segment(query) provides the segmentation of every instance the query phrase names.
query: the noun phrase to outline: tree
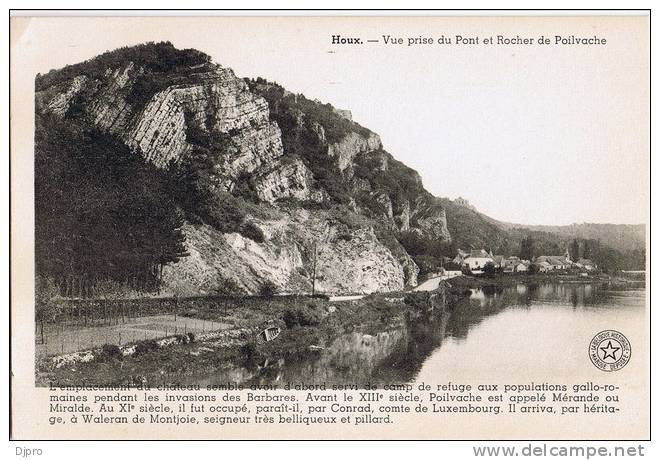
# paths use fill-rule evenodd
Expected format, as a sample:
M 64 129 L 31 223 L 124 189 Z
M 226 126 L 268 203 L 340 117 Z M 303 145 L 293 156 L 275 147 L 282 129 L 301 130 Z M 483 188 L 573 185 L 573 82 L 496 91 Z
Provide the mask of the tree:
M 521 240 L 520 249 L 520 258 L 524 260 L 533 260 L 535 252 L 535 244 L 533 239 L 531 235 L 528 235 Z
M 570 244 L 568 249 L 569 251 L 569 255 L 572 261 L 577 262 L 580 258 L 580 241 L 577 239 L 573 239 Z
M 268 280 L 265 280 L 260 287 L 259 291 L 259 295 L 264 298 L 272 298 L 277 292 L 277 287 L 272 281 Z
M 35 319 L 39 326 L 40 330 L 41 344 L 45 343 L 44 334 L 44 321 L 49 320 L 54 311 L 52 304 L 53 299 L 59 294 L 59 289 L 52 279 L 48 277 L 38 276 L 35 279 Z
M 114 280 L 138 291 L 153 291 L 159 288 L 163 265 L 176 262 L 186 255 L 183 214 L 179 211 L 168 191 L 164 174 L 153 165 L 146 162 L 139 151 L 133 152 L 118 138 L 88 126 L 83 118 L 62 119 L 49 115 L 37 114 L 35 137 L 35 233 L 36 271 L 39 275 L 51 277 L 60 288 L 61 294 L 68 297 L 89 297 L 95 295 L 96 288 L 103 280 Z
M 600 241 L 593 239 L 584 239 L 584 248 L 583 257 L 586 259 L 592 259 L 597 256 L 601 248 Z
M 227 297 L 233 297 L 243 295 L 244 291 L 238 284 L 234 279 L 228 278 L 222 278 L 218 285 L 213 289 L 214 296 L 215 295 Z
M 231 298 L 240 296 L 244 294 L 244 290 L 240 287 L 236 281 L 230 278 L 221 278 L 221 281 L 213 291 L 213 294 L 219 296 L 224 297 L 223 303 L 224 305 L 224 313 L 226 316 L 230 299 Z
M 484 274 L 487 276 L 491 277 L 495 274 L 496 270 L 494 263 L 489 261 L 484 265 L 483 270 Z

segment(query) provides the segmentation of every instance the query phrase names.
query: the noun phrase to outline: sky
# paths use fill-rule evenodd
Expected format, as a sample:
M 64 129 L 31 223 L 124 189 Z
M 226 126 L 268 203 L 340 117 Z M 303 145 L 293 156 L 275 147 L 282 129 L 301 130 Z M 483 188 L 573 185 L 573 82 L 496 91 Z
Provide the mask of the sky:
M 426 188 L 437 196 L 468 199 L 477 209 L 494 218 L 513 223 L 560 225 L 585 222 L 610 223 L 643 223 L 647 221 L 649 186 L 649 142 L 648 21 L 644 17 L 466 18 L 294 18 L 40 18 L 12 23 L 13 61 L 19 55 L 22 75 L 32 75 L 93 57 L 104 51 L 148 41 L 170 41 L 179 48 L 196 48 L 210 55 L 216 63 L 232 68 L 239 77 L 264 77 L 290 90 L 352 112 L 354 120 L 380 135 L 385 149 L 420 173 Z M 607 45 L 487 45 L 482 38 L 501 36 L 537 39 L 556 35 L 606 38 Z M 433 38 L 435 43 L 440 36 L 451 37 L 454 44 L 407 45 L 409 37 Z M 358 45 L 332 45 L 332 35 L 380 41 Z M 479 45 L 456 45 L 454 36 L 479 37 Z M 384 35 L 405 39 L 403 45 L 384 44 Z

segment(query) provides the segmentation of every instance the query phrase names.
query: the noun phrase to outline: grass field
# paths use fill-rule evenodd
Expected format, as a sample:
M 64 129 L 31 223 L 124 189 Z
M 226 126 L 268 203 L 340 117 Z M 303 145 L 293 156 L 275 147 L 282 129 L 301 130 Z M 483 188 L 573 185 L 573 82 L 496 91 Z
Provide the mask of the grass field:
M 43 337 L 45 343 L 41 343 L 41 334 L 38 328 L 36 338 L 36 352 L 38 356 L 46 356 L 55 355 L 90 349 L 98 348 L 106 344 L 122 345 L 140 340 L 155 339 L 177 334 L 181 334 L 189 332 L 198 333 L 231 328 L 234 326 L 230 323 L 170 314 L 127 318 L 112 325 L 99 325 L 86 327 L 77 325 L 53 324 L 45 324 Z

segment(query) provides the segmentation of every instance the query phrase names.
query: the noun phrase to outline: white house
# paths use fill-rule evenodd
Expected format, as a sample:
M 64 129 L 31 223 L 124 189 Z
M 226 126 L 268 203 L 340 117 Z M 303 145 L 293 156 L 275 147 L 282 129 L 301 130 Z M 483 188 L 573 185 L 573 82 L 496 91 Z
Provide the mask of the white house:
M 463 258 L 462 266 L 470 271 L 475 274 L 483 273 L 483 269 L 487 263 L 494 263 L 493 259 L 485 250 L 481 249 L 482 250 L 472 250 L 467 257 Z
M 529 263 L 526 261 L 522 261 L 515 266 L 515 271 L 518 272 L 527 272 L 529 269 Z
M 511 256 L 505 260 L 504 265 L 503 272 L 506 273 L 514 273 L 516 270 L 517 265 L 521 262 L 520 258 L 515 256 Z
M 554 269 L 552 265 L 550 263 L 545 260 L 538 262 L 538 258 L 536 264 L 538 266 L 539 270 L 539 272 L 544 273 L 550 271 Z

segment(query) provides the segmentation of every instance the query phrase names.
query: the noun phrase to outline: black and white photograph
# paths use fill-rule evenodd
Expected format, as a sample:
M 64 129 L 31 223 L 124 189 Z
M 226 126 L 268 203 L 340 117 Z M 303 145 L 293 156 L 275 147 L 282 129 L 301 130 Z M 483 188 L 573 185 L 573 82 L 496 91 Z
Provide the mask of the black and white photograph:
M 535 423 L 549 418 L 540 436 L 638 438 L 648 435 L 648 234 L 650 189 L 649 16 L 635 14 L 605 17 L 314 17 L 12 18 L 13 57 L 27 64 L 12 66 L 12 75 L 26 91 L 17 116 L 32 117 L 15 138 L 12 155 L 21 155 L 34 179 L 14 179 L 13 204 L 30 243 L 15 255 L 34 266 L 25 283 L 26 300 L 33 293 L 33 312 L 15 303 L 11 308 L 22 337 L 12 344 L 23 367 L 21 380 L 34 390 L 109 387 L 129 391 L 157 390 L 302 392 L 287 408 L 288 422 L 309 424 L 312 416 L 337 415 L 300 408 L 311 401 L 333 402 L 334 391 L 381 389 L 389 400 L 428 403 L 432 413 L 459 412 L 460 422 L 445 432 L 449 437 L 478 436 L 487 431 L 469 426 L 478 415 L 492 437 L 535 436 Z M 359 429 L 392 423 L 398 406 L 386 410 L 352 408 Z M 590 382 L 620 386 L 620 403 L 576 398 Z M 551 401 L 574 401 L 585 421 L 578 431 L 566 431 L 573 410 Z M 491 382 L 505 388 L 456 407 L 455 403 Z M 69 402 L 51 400 L 44 410 L 67 415 Z M 533 396 L 548 391 L 550 402 L 510 397 L 525 391 Z M 100 414 L 97 423 L 124 423 L 119 414 Z M 611 412 L 618 420 L 604 429 L 601 421 Z M 429 386 L 419 400 L 412 393 Z

